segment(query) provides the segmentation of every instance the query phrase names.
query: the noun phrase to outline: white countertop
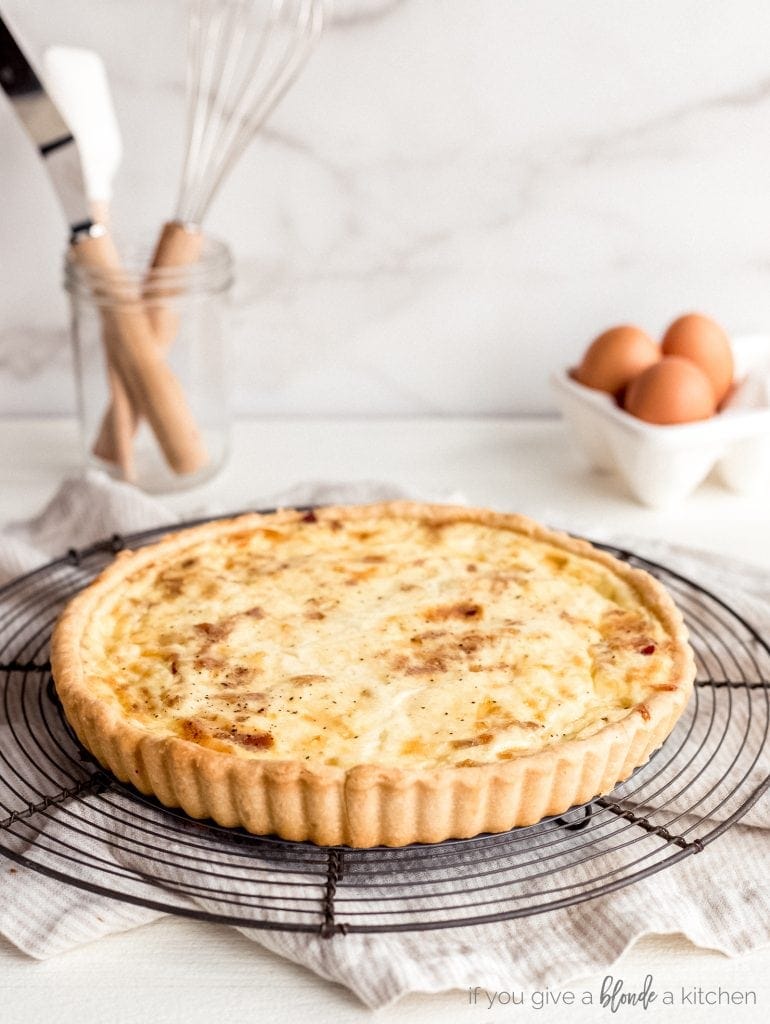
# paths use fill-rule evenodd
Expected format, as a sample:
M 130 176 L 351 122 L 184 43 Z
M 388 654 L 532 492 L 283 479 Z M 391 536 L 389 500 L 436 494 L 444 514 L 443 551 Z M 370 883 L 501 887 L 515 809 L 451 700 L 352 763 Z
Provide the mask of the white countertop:
M 572 459 L 562 425 L 552 420 L 472 419 L 390 420 L 269 420 L 238 423 L 231 463 L 218 479 L 198 490 L 168 497 L 168 505 L 181 514 L 235 510 L 253 505 L 261 496 L 305 479 L 375 479 L 395 481 L 424 495 L 445 496 L 460 492 L 468 501 L 516 510 L 590 535 L 611 532 L 659 537 L 720 552 L 770 568 L 770 488 L 750 499 L 738 498 L 715 484 L 706 484 L 678 511 L 656 513 L 631 502 L 617 478 L 586 474 Z M 14 1024 L 43 1019 L 76 1024 L 213 1020 L 289 1022 L 311 1016 L 318 1022 L 364 1020 L 369 1014 L 347 991 L 263 950 L 230 929 L 172 918 L 105 940 L 44 963 L 34 963 L 0 940 L 0 1022 Z M 766 1019 L 770 1002 L 770 947 L 734 961 L 712 951 L 699 950 L 681 935 L 649 938 L 630 949 L 612 971 L 630 987 L 652 972 L 658 988 L 703 986 L 756 991 L 758 1007 L 732 1008 L 730 1022 Z M 79 465 L 75 429 L 70 419 L 0 420 L 0 523 L 32 514 L 51 496 L 61 475 Z M 414 996 L 377 1015 L 377 1021 L 452 1021 L 545 1020 L 578 1022 L 597 1019 L 596 1007 L 547 1009 L 469 1006 L 467 991 Z M 679 1006 L 655 1011 L 655 1020 L 705 1021 L 724 1014 L 718 1007 Z M 598 991 L 602 975 L 573 982 L 571 989 Z M 624 1008 L 617 1016 L 625 1021 L 647 1020 L 645 1010 Z

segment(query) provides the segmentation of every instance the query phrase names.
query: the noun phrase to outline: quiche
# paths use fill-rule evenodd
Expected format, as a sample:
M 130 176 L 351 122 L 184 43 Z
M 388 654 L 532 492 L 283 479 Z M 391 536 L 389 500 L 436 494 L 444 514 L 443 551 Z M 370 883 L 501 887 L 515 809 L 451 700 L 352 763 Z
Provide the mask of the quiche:
M 247 514 L 172 533 L 156 544 L 122 554 L 64 609 L 52 640 L 52 670 L 61 704 L 80 741 L 115 777 L 194 817 L 292 840 L 357 847 L 427 843 L 526 826 L 611 791 L 662 744 L 687 704 L 694 678 L 694 660 L 681 614 L 659 581 L 581 540 L 552 531 L 524 517 L 481 509 L 406 502 Z

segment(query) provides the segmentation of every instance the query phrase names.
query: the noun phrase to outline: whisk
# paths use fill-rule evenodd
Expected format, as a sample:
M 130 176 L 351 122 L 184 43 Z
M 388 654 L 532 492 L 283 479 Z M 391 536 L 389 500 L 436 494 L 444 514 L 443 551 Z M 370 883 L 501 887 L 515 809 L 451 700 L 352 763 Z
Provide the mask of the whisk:
M 202 243 L 201 225 L 216 193 L 258 130 L 299 76 L 322 32 L 326 0 L 194 0 L 190 19 L 187 92 L 188 96 L 187 141 L 175 217 L 164 226 L 153 259 L 153 267 L 179 266 L 197 261 Z M 177 327 L 168 309 L 161 306 L 153 317 L 160 344 L 169 345 Z
M 324 0 L 268 0 L 268 4 L 247 0 L 198 0 L 192 12 L 188 64 L 188 129 L 186 153 L 175 220 L 200 225 L 219 186 L 262 124 L 298 77 L 324 27 Z M 268 10 L 260 16 L 260 7 Z
M 319 39 L 332 0 L 193 0 L 189 26 L 187 70 L 187 140 L 177 203 L 173 219 L 164 224 L 155 249 L 148 279 L 153 300 L 147 309 L 157 343 L 165 350 L 173 343 L 180 321 L 171 305 L 157 300 L 174 295 L 160 284 L 162 277 L 152 278 L 152 270 L 193 265 L 200 257 L 203 241 L 201 225 L 220 187 L 258 131 L 300 74 Z M 110 460 L 110 408 L 94 449 Z

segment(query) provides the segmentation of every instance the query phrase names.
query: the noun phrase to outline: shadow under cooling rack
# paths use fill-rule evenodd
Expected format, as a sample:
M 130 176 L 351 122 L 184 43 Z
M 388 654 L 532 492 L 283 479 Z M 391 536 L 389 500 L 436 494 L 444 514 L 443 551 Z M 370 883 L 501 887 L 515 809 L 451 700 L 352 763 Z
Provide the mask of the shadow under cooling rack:
M 311 932 L 326 936 L 356 932 L 387 932 L 455 927 L 535 914 L 585 901 L 641 879 L 703 849 L 748 811 L 770 784 L 770 757 L 763 753 L 770 726 L 770 649 L 752 626 L 715 595 L 669 569 L 613 547 L 596 545 L 652 573 L 667 586 L 685 616 L 699 665 L 695 693 L 676 729 L 650 762 L 608 796 L 538 824 L 503 834 L 400 849 L 351 850 L 256 837 L 168 810 L 110 777 L 80 748 L 63 719 L 51 681 L 48 654 L 51 629 L 63 604 L 110 562 L 118 550 L 148 543 L 166 532 L 160 529 L 125 537 L 117 536 L 79 552 L 74 552 L 0 589 L 0 852 L 23 866 L 85 890 L 141 906 L 211 921 L 258 928 Z

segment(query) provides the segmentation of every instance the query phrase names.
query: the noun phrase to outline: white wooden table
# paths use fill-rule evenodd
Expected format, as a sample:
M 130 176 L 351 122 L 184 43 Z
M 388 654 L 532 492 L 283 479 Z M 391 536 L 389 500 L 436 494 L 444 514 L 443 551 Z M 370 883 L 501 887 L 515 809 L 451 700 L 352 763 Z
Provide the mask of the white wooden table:
M 706 484 L 677 512 L 656 513 L 633 504 L 616 478 L 587 475 L 572 459 L 562 425 L 552 420 L 272 420 L 241 422 L 237 427 L 232 461 L 220 477 L 199 490 L 170 497 L 167 504 L 182 514 L 235 510 L 253 505 L 259 496 L 307 479 L 378 479 L 394 481 L 423 494 L 446 495 L 459 491 L 471 502 L 515 510 L 590 534 L 610 531 L 660 537 L 739 557 L 770 569 L 770 488 L 750 499 L 738 498 L 714 484 Z M 52 1021 L 74 1024 L 185 1021 L 340 1022 L 367 1020 L 370 1015 L 347 991 L 269 953 L 229 929 L 169 918 L 149 926 L 104 940 L 42 964 L 31 961 L 0 940 L 0 1024 Z M 649 938 L 635 945 L 612 970 L 629 988 L 640 987 L 647 972 L 653 974 L 657 988 L 703 987 L 756 991 L 757 1008 L 691 1007 L 622 1009 L 617 1020 L 734 1021 L 767 1020 L 770 1015 L 770 947 L 737 960 L 696 948 L 681 934 Z M 35 512 L 50 497 L 64 472 L 78 468 L 75 426 L 70 420 L 0 420 L 0 524 Z M 411 996 L 377 1015 L 377 1022 L 544 1020 L 577 1022 L 594 1020 L 609 1012 L 581 1006 L 553 1009 L 469 1006 L 467 991 Z M 598 993 L 602 976 L 576 980 L 568 987 Z

